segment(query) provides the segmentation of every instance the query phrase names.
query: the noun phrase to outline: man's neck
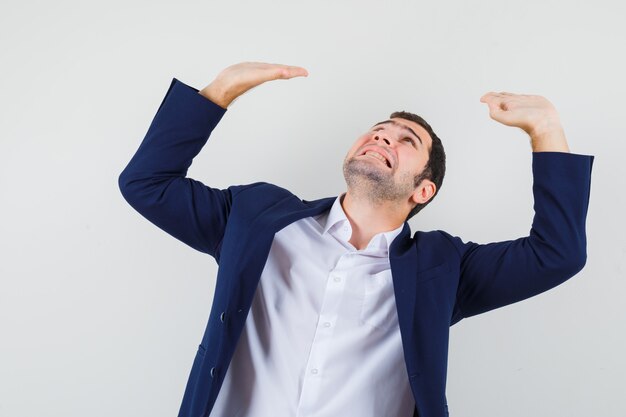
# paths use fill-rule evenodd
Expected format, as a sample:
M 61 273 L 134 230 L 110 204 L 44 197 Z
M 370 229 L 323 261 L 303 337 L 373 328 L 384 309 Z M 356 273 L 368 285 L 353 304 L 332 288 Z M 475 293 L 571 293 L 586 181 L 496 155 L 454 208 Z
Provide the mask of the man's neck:
M 363 197 L 351 194 L 348 190 L 340 201 L 342 207 L 352 227 L 352 235 L 349 241 L 357 250 L 366 248 L 372 237 L 379 233 L 386 232 L 396 229 L 405 222 L 406 214 L 397 202 L 387 202 L 375 203 Z

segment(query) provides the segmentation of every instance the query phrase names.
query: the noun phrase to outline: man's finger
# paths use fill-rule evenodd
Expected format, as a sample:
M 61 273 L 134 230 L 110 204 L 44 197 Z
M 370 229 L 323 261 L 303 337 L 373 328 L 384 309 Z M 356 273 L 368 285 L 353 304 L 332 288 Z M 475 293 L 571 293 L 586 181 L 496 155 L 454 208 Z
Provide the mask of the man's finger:
M 495 99 L 509 98 L 511 97 L 518 96 L 518 94 L 507 92 L 488 92 L 483 95 L 480 100 L 482 102 L 486 102 L 486 100 Z
M 295 77 L 300 76 L 308 76 L 308 72 L 305 68 L 296 66 L 281 66 L 279 73 L 280 78 L 286 79 Z
M 493 100 L 494 98 L 498 98 L 498 94 L 500 93 L 494 92 L 488 92 L 484 94 L 480 99 L 481 102 L 485 102 L 485 103 L 490 100 Z

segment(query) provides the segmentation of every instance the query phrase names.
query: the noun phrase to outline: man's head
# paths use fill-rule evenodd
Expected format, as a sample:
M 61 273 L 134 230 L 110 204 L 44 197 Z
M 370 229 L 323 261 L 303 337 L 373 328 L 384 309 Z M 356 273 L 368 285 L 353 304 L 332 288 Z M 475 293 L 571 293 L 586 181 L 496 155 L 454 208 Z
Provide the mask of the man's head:
M 348 152 L 344 161 L 343 169 L 348 188 L 366 194 L 373 202 L 394 201 L 405 206 L 407 214 L 406 220 L 412 217 L 430 202 L 440 189 L 445 173 L 445 153 L 441 142 L 428 123 L 418 115 L 402 111 L 392 113 L 389 119 L 376 124 L 357 140 Z

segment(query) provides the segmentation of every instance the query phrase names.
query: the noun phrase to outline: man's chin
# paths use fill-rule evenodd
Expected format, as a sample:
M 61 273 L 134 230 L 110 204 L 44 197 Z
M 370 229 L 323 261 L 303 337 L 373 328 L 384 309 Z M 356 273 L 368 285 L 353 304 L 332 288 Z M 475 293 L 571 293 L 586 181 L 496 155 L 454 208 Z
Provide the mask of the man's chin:
M 371 164 L 352 163 L 344 167 L 344 177 L 347 184 L 359 187 L 359 188 L 364 186 L 368 188 L 372 187 L 377 188 L 382 186 L 385 187 L 390 186 L 391 178 L 390 171 L 382 169 L 384 167 L 372 167 Z

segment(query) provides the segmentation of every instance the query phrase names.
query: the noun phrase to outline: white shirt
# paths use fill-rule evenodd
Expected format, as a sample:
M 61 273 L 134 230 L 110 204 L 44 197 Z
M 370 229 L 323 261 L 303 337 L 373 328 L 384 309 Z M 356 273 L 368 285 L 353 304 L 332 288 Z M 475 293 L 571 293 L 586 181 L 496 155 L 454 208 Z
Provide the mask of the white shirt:
M 358 250 L 348 241 L 353 232 L 338 197 L 330 210 L 318 216 L 300 219 L 276 233 L 243 330 L 211 415 L 219 417 L 384 417 L 411 417 L 415 406 L 404 361 L 388 254 L 389 246 L 403 227 L 375 235 L 364 250 Z

